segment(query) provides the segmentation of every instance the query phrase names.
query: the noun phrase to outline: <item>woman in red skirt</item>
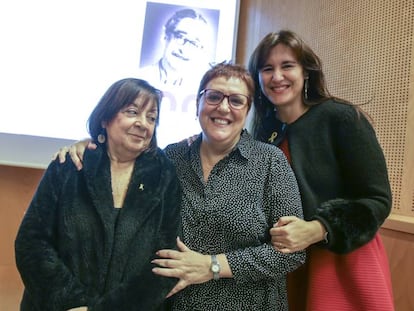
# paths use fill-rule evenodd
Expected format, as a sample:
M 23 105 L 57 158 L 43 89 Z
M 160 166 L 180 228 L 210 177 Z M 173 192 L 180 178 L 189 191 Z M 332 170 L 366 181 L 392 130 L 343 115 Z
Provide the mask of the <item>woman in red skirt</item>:
M 327 89 L 320 59 L 294 32 L 284 30 L 266 35 L 255 49 L 249 61 L 249 69 L 255 81 L 257 91 L 254 98 L 255 112 L 253 131 L 255 138 L 277 145 L 284 151 L 297 177 L 303 204 L 305 220 L 290 216 L 282 217 L 270 231 L 273 246 L 281 252 L 287 253 L 307 249 L 307 264 L 289 275 L 288 281 L 290 310 L 333 310 L 337 311 L 348 310 L 394 310 L 392 290 L 388 261 L 378 230 L 390 212 L 392 199 L 385 158 L 368 117 L 360 108 L 344 100 L 331 96 Z

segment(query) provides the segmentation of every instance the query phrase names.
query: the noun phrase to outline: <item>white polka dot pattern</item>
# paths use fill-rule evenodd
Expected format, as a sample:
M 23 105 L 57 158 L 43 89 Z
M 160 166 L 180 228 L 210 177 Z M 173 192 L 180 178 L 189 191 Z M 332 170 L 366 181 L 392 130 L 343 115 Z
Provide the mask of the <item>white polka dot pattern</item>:
M 204 184 L 199 154 L 200 138 L 189 147 L 183 142 L 168 146 L 165 151 L 175 164 L 183 189 L 182 214 L 184 242 L 193 250 L 206 254 L 216 254 L 225 253 L 233 273 L 234 279 L 212 280 L 203 284 L 193 285 L 176 295 L 174 310 L 287 310 L 287 304 L 285 278 L 286 273 L 298 267 L 304 261 L 304 252 L 286 255 L 274 250 L 269 243 L 269 228 L 283 215 L 295 215 L 302 218 L 301 203 L 295 177 L 283 153 L 276 147 L 253 140 L 249 134 L 244 131 L 237 146 L 230 154 L 215 165 L 206 183 Z

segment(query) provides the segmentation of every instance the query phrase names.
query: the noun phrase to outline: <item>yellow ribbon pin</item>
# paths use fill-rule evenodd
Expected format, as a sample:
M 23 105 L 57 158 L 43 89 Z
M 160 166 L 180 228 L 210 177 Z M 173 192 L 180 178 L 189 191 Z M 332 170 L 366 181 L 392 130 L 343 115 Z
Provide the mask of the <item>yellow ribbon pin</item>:
M 268 142 L 273 143 L 276 138 L 278 134 L 277 132 L 272 132 L 271 136 L 269 137 Z

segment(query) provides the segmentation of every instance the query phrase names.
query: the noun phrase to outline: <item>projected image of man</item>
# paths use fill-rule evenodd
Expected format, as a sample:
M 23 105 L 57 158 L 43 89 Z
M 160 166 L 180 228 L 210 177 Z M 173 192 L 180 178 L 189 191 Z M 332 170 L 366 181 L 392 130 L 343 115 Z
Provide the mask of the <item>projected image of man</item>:
M 163 53 L 160 59 L 154 64 L 141 69 L 140 74 L 148 80 L 160 86 L 164 85 L 179 86 L 186 84 L 194 80 L 194 73 L 199 70 L 205 70 L 208 63 L 205 51 L 211 37 L 208 33 L 212 31 L 204 17 L 193 9 L 187 8 L 175 12 L 167 21 L 164 26 L 164 33 L 163 37 L 164 45 Z

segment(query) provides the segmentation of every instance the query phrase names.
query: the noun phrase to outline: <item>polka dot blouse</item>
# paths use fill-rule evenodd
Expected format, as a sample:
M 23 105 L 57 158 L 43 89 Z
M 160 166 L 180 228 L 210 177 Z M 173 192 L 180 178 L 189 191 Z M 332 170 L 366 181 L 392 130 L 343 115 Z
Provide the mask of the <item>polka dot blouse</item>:
M 193 250 L 205 254 L 225 254 L 235 278 L 228 279 L 212 280 L 202 284 L 191 285 L 176 295 L 174 299 L 173 310 L 273 310 L 287 310 L 286 274 L 295 269 L 304 262 L 305 253 L 283 254 L 274 250 L 270 244 L 269 230 L 281 216 L 292 215 L 303 218 L 300 197 L 295 177 L 283 153 L 274 146 L 256 141 L 244 130 L 239 142 L 232 152 L 216 164 L 211 171 L 208 180 L 204 182 L 199 152 L 201 141 L 201 135 L 190 147 L 184 142 L 169 145 L 165 150 L 170 159 L 175 163 L 183 190 L 182 209 L 183 239 L 187 246 Z

